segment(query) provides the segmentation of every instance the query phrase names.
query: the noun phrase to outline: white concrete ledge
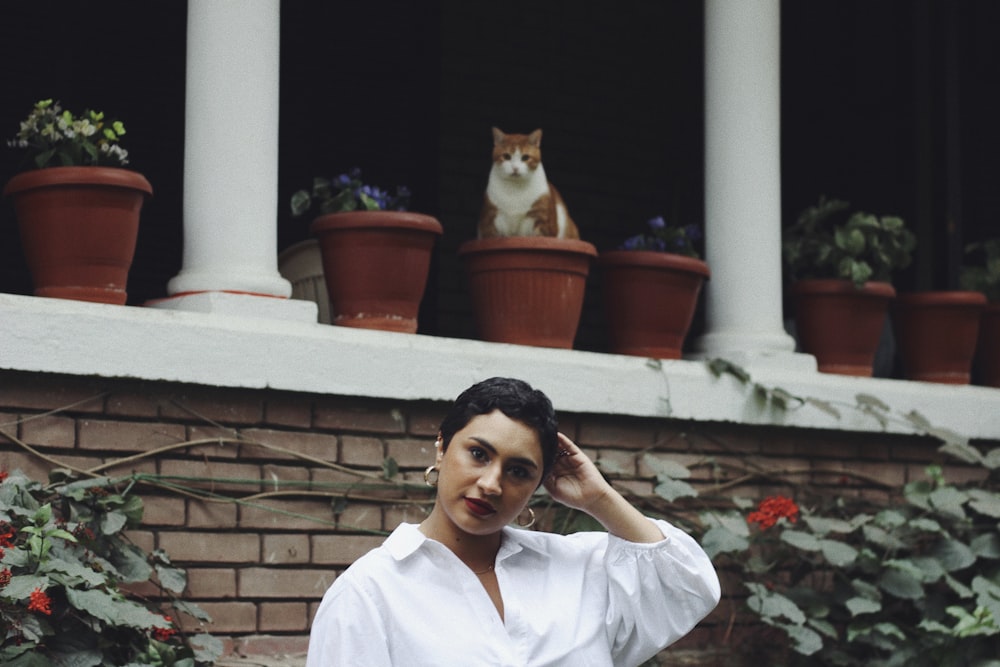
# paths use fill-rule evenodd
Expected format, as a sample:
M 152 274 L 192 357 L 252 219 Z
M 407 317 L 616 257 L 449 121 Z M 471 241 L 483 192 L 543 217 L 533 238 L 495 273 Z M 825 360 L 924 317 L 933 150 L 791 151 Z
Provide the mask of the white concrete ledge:
M 478 341 L 352 329 L 321 324 L 101 304 L 0 294 L 0 369 L 166 381 L 225 387 L 258 388 L 409 400 L 451 400 L 469 384 L 494 374 L 521 377 L 548 393 L 559 411 L 677 418 L 704 421 L 869 431 L 914 432 L 902 416 L 915 410 L 936 427 L 947 428 L 969 438 L 1000 440 L 1000 389 L 846 377 L 770 367 L 748 368 L 754 382 L 770 389 L 779 388 L 796 396 L 819 399 L 839 407 L 839 418 L 809 403 L 786 411 L 757 400 L 751 388 L 731 375 L 714 376 L 703 361 L 651 361 L 636 357 L 488 343 Z M 890 407 L 894 420 L 884 427 L 877 419 L 853 408 L 858 394 L 872 395 Z

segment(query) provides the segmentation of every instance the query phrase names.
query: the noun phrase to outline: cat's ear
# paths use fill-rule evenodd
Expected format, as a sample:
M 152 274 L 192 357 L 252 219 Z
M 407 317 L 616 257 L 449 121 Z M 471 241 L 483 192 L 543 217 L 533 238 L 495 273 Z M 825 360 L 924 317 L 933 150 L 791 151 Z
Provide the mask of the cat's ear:
M 528 143 L 533 146 L 540 147 L 541 140 L 542 136 L 542 129 L 535 129 L 532 133 L 528 135 Z
M 494 145 L 498 145 L 503 142 L 505 138 L 505 134 L 497 127 L 493 127 L 492 130 Z

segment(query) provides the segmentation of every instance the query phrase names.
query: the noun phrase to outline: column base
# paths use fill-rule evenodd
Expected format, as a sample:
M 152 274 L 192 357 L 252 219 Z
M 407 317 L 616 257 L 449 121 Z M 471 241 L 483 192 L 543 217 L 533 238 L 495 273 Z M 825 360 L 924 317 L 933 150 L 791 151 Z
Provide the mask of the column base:
M 703 360 L 717 358 L 722 358 L 748 370 L 764 368 L 807 373 L 819 371 L 815 356 L 795 351 L 795 340 L 785 332 L 773 334 L 738 334 L 710 333 L 702 336 L 695 343 L 695 351 L 684 356 L 688 359 Z
M 249 294 L 213 291 L 179 295 L 153 301 L 144 305 L 151 307 L 173 310 L 253 318 L 258 319 L 262 318 L 314 323 L 318 322 L 318 309 L 316 303 L 310 301 Z

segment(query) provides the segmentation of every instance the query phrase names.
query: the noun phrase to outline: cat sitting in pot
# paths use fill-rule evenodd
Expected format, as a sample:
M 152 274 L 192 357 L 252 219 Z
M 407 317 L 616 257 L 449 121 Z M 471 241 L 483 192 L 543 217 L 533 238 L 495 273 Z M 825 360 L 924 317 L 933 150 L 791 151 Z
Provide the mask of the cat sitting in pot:
M 479 238 L 506 236 L 544 236 L 579 240 L 579 232 L 557 190 L 548 180 L 542 163 L 541 144 L 542 131 L 538 128 L 529 134 L 507 134 L 494 126 L 492 130 L 494 143 L 492 154 L 493 161 L 484 198 L 478 229 Z

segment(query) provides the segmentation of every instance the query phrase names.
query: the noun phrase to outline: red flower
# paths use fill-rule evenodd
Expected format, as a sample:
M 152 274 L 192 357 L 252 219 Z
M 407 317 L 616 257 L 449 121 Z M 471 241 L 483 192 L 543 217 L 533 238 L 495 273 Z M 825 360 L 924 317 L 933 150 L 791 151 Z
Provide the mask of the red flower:
M 51 615 L 51 599 L 45 592 L 38 588 L 36 588 L 31 593 L 28 608 L 29 611 L 35 611 L 47 615 Z
M 168 641 L 177 631 L 171 627 L 164 628 L 154 627 L 152 630 L 152 634 L 153 638 L 159 641 L 164 642 Z M 168 624 L 172 624 L 172 618 L 169 616 L 163 616 L 164 621 Z
M 0 548 L 14 546 L 13 541 L 15 534 L 13 526 L 6 522 L 0 522 Z
M 748 523 L 759 523 L 761 530 L 765 530 L 775 525 L 780 518 L 787 518 L 792 523 L 796 522 L 799 509 L 795 502 L 791 499 L 783 496 L 771 496 L 763 500 L 759 505 L 757 511 L 750 513 L 747 518 Z
M 10 582 L 12 574 L 9 568 L 4 568 L 0 573 L 0 587 L 6 586 Z
M 9 474 L 6 470 L 0 470 L 0 482 L 4 481 L 7 478 Z

